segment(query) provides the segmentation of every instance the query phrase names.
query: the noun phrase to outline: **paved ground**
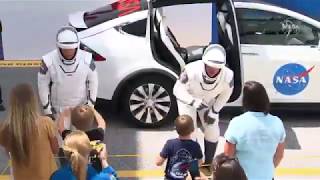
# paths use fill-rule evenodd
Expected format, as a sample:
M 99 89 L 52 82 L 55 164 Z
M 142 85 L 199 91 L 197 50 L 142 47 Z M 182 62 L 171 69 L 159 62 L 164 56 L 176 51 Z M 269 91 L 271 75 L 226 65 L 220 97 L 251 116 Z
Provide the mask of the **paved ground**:
M 106 141 L 110 157 L 110 164 L 116 168 L 123 179 L 161 179 L 162 171 L 163 167 L 156 167 L 154 164 L 154 159 L 167 139 L 176 136 L 173 125 L 169 124 L 164 127 L 157 129 L 144 129 L 135 127 L 132 123 L 126 121 L 126 118 L 115 114 L 105 113 L 111 108 L 99 106 L 98 109 L 103 111 L 103 116 L 107 119 L 108 127 L 106 137 Z M 285 157 L 277 171 L 277 179 L 283 180 L 288 179 L 293 180 L 320 179 L 320 145 L 318 137 L 320 137 L 320 113 L 283 111 L 276 112 L 284 121 L 287 133 Z M 15 68 L 0 68 L 0 82 L 5 97 L 5 105 L 7 105 L 7 96 L 9 91 L 15 84 L 23 82 L 29 82 L 36 88 L 36 68 L 23 69 Z M 222 115 L 222 119 L 220 124 L 223 134 L 233 113 L 227 112 Z M 8 171 L 1 171 L 7 167 L 7 159 L 2 151 L 0 154 L 0 173 L 8 174 Z M 217 152 L 221 152 L 224 141 L 222 137 Z M 5 118 L 5 112 L 0 112 L 0 119 Z M 0 176 L 0 179 L 8 179 L 8 176 Z

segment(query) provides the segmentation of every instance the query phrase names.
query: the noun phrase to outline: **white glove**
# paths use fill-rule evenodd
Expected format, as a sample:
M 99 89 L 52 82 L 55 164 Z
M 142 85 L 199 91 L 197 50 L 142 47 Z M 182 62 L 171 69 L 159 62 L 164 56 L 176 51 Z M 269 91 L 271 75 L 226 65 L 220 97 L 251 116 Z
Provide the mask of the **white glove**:
M 56 112 L 54 108 L 53 109 L 51 105 L 50 105 L 45 109 L 44 110 L 44 114 L 49 117 L 53 120 L 55 120 L 55 118 Z
M 218 120 L 219 116 L 219 114 L 215 112 L 211 109 L 207 111 L 206 111 L 204 115 L 204 121 L 208 124 L 213 124 Z
M 204 110 L 202 109 L 207 109 L 208 107 L 207 102 L 206 104 L 203 100 L 199 99 L 194 99 L 192 103 L 190 104 L 195 108 L 196 108 L 197 111 Z
M 45 115 L 49 114 L 53 114 L 51 105 L 50 105 L 45 109 L 43 109 L 43 111 Z

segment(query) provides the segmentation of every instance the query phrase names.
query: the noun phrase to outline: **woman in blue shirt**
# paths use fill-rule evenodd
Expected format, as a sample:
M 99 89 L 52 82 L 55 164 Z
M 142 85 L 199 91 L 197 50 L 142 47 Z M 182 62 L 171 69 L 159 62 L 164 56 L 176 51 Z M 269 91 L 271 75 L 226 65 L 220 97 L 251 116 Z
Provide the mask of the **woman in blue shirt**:
M 262 84 L 254 81 L 250 81 L 245 83 L 243 91 L 243 107 L 246 112 L 239 116 L 232 119 L 225 134 L 226 142 L 224 149 L 225 155 L 232 157 L 236 156 L 239 160 L 249 180 L 271 180 L 274 175 L 275 169 L 279 164 L 284 155 L 285 141 L 285 130 L 281 119 L 276 116 L 274 116 L 269 113 L 270 105 L 269 99 L 266 91 Z
M 51 175 L 51 180 L 62 180 L 60 179 L 67 180 L 116 180 L 117 176 L 115 171 L 112 167 L 108 165 L 106 158 L 106 148 L 105 144 L 99 155 L 99 158 L 101 162 L 102 166 L 102 171 L 98 173 L 92 166 L 89 162 L 89 155 L 92 150 L 92 146 L 90 145 L 90 141 L 88 137 L 84 132 L 80 131 L 75 131 L 66 136 L 64 140 L 64 144 L 63 149 L 66 157 L 68 161 L 68 163 L 59 169 Z

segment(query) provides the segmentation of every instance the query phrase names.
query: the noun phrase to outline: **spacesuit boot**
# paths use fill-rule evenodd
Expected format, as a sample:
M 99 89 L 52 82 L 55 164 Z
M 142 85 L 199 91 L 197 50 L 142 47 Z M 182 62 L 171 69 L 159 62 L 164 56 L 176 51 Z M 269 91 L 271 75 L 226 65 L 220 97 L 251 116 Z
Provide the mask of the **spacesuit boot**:
M 218 142 L 215 143 L 207 141 L 208 140 L 204 140 L 205 154 L 205 162 L 203 163 L 207 164 L 211 164 L 213 160 L 216 150 Z
M 212 167 L 212 163 L 216 150 L 218 142 L 214 143 L 210 142 L 206 140 L 204 140 L 204 144 L 205 150 L 204 152 L 205 156 L 205 160 L 204 164 L 200 167 L 201 172 L 207 176 L 211 176 L 213 171 Z

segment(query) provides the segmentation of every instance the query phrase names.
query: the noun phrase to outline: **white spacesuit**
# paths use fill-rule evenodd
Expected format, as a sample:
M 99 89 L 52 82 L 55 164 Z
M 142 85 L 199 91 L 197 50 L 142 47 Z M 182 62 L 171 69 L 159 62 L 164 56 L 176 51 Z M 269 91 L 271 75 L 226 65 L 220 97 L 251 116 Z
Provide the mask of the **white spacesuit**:
M 216 44 L 214 44 L 207 47 L 203 55 L 202 60 L 190 63 L 186 65 L 184 70 L 181 74 L 174 87 L 174 91 L 173 92 L 177 99 L 179 114 L 181 115 L 185 114 L 191 116 L 194 122 L 195 127 L 197 127 L 197 114 L 198 112 L 203 128 L 204 134 L 205 156 L 205 163 L 210 165 L 215 153 L 219 135 L 220 135 L 220 130 L 218 125 L 219 119 L 219 112 L 226 104 L 232 93 L 234 84 L 233 81 L 233 71 L 226 67 L 226 53 L 223 47 Z M 221 70 L 213 77 L 209 77 L 206 70 L 205 65 L 214 68 Z
M 57 49 L 43 56 L 42 64 L 38 76 L 38 87 L 40 99 L 43 105 L 44 113 L 52 117 L 56 118 L 57 113 L 61 112 L 66 108 L 84 104 L 88 104 L 94 106 L 96 98 L 98 85 L 98 81 L 96 69 L 91 53 L 79 49 L 80 42 L 76 30 L 71 27 L 65 27 L 58 31 L 56 39 L 57 41 Z M 64 49 L 76 49 L 75 54 L 72 59 L 66 59 L 61 51 Z

